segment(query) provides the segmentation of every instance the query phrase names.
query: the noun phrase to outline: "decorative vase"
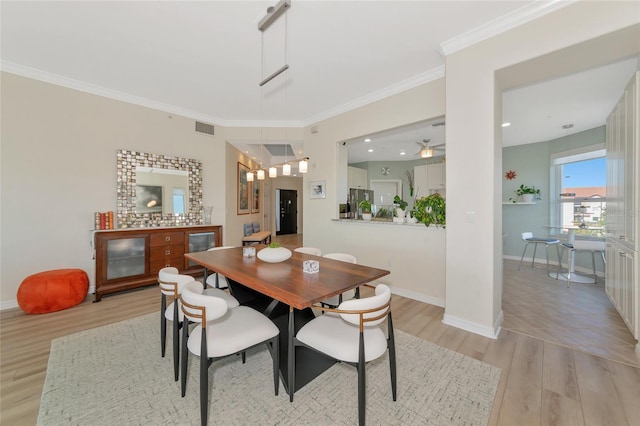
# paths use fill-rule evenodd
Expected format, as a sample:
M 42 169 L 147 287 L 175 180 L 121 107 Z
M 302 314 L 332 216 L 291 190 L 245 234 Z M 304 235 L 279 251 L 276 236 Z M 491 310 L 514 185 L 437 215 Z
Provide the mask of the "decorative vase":
M 533 202 L 533 200 L 534 194 L 522 194 L 521 199 L 522 197 L 522 202 Z
M 213 206 L 204 206 L 203 209 L 203 216 L 204 224 L 211 224 L 212 220 L 212 214 Z
M 396 208 L 396 216 L 399 218 L 404 218 L 406 214 L 406 212 L 405 210 L 400 208 Z
M 282 247 L 272 248 L 268 247 L 258 251 L 257 256 L 260 260 L 270 263 L 276 263 L 284 261 L 291 257 L 292 253 L 289 249 Z
M 371 221 L 372 217 L 372 214 L 370 213 L 362 213 L 362 219 L 365 221 Z

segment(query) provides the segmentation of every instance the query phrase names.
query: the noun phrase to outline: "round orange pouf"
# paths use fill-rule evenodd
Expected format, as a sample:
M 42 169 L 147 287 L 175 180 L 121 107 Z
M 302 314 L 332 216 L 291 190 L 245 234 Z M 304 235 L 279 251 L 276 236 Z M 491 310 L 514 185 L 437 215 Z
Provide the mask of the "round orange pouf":
M 28 314 L 36 314 L 53 312 L 69 308 L 78 304 L 85 300 L 88 292 L 89 282 L 87 274 L 82 269 L 58 269 L 39 273 L 29 276 L 22 281 L 17 293 L 17 298 L 18 304 L 23 311 Z

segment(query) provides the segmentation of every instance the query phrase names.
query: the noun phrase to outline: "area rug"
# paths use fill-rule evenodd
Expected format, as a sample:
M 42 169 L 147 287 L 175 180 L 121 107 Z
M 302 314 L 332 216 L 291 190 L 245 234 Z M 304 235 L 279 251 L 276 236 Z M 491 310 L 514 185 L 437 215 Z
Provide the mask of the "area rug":
M 173 362 L 171 352 L 171 333 L 167 337 L 167 353 L 165 359 L 160 356 L 159 318 L 156 313 L 70 335 L 53 340 L 37 423 L 41 425 L 194 425 L 200 423 L 199 398 L 198 357 L 190 356 L 187 394 L 183 399 L 180 395 L 180 383 L 173 380 Z M 501 373 L 499 369 L 396 330 L 398 382 L 398 399 L 392 402 L 389 370 L 388 355 L 367 365 L 367 425 L 483 425 L 487 423 Z M 271 357 L 266 349 L 257 349 L 248 353 L 245 365 L 235 356 L 215 362 L 209 369 L 210 391 L 209 424 L 230 425 L 357 425 L 357 370 L 349 365 L 336 364 L 296 393 L 292 404 L 281 383 L 279 396 L 274 396 Z

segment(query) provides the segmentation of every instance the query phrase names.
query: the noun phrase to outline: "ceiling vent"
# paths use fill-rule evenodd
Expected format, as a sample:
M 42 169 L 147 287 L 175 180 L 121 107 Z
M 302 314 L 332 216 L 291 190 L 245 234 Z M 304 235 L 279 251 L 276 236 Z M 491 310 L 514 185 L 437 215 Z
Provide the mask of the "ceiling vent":
M 205 133 L 205 134 L 214 135 L 214 125 L 196 121 L 195 124 L 195 128 L 196 132 Z

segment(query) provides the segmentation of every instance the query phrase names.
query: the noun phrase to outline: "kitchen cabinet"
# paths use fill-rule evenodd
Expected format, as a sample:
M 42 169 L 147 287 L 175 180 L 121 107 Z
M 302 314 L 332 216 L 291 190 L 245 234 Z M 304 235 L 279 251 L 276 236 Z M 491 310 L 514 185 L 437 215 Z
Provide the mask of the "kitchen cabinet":
M 640 271 L 638 259 L 638 217 L 640 193 L 638 174 L 640 167 L 639 149 L 640 145 L 640 114 L 638 110 L 640 103 L 640 70 L 632 78 L 619 101 L 607 119 L 606 137 L 607 161 L 607 194 L 606 217 L 607 261 L 605 291 L 610 299 L 636 339 L 640 339 Z
M 368 189 L 368 170 L 350 166 L 349 165 L 347 172 L 347 180 L 349 189 L 353 188 L 358 189 Z

